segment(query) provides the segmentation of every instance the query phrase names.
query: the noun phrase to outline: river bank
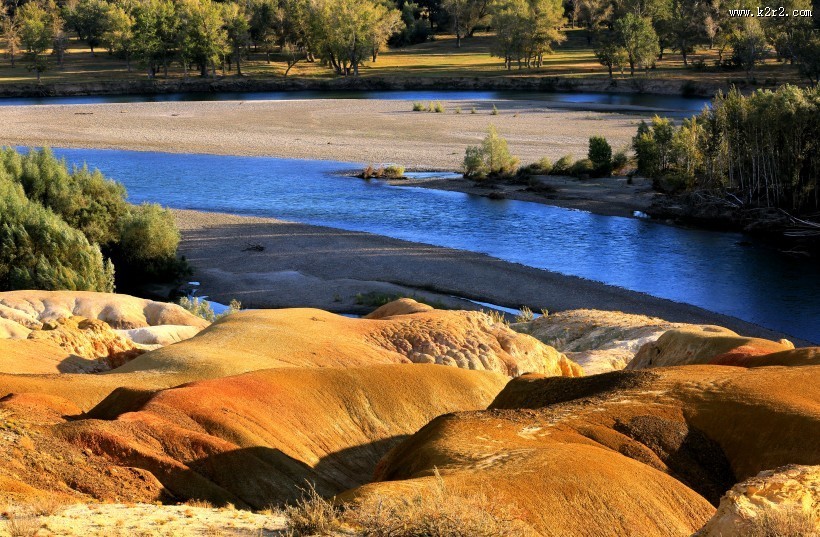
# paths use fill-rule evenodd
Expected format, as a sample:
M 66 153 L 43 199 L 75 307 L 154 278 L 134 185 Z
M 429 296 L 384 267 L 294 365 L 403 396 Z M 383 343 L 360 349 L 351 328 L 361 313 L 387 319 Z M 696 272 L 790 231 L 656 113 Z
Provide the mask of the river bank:
M 310 99 L 306 100 L 270 101 L 173 102 L 0 107 L 0 124 L 4 125 L 0 143 L 10 145 L 108 149 L 329 160 L 355 163 L 354 167 L 369 164 L 395 163 L 411 169 L 455 170 L 460 168 L 467 146 L 479 144 L 486 134 L 489 125 L 494 125 L 507 140 L 512 151 L 524 165 L 546 157 L 556 160 L 568 153 L 580 158 L 587 153 L 589 136 L 606 136 L 615 150 L 628 145 L 644 115 L 615 112 L 623 107 L 600 105 L 596 111 L 563 109 L 551 102 L 527 100 L 443 100 L 444 113 L 412 112 L 412 102 L 389 100 Z
M 526 305 L 537 311 L 541 309 L 552 311 L 586 308 L 613 310 L 657 316 L 671 321 L 721 325 L 744 334 L 774 339 L 789 336 L 754 324 L 692 306 L 588 280 L 506 262 L 481 254 L 414 243 L 367 233 L 354 232 L 264 218 L 175 210 L 174 215 L 182 233 L 180 249 L 196 270 L 192 278 L 200 283 L 200 293 L 224 304 L 234 298 L 251 308 L 314 307 L 337 312 L 364 311 L 356 296 L 371 293 L 415 294 L 456 307 L 476 308 L 463 300 L 454 302 L 453 296 L 515 308 Z M 808 343 L 790 337 L 798 345 Z
M 500 73 L 496 76 L 377 76 L 310 78 L 250 78 L 246 77 L 186 78 L 98 81 L 89 82 L 38 84 L 0 84 L 0 97 L 40 97 L 51 96 L 161 94 L 182 92 L 199 93 L 228 92 L 314 91 L 374 91 L 397 90 L 488 90 L 552 92 L 567 91 L 662 94 L 710 97 L 720 90 L 728 90 L 728 84 L 709 81 L 641 77 L 629 78 L 540 76 L 512 75 Z M 743 87 L 745 82 L 739 78 L 732 83 Z

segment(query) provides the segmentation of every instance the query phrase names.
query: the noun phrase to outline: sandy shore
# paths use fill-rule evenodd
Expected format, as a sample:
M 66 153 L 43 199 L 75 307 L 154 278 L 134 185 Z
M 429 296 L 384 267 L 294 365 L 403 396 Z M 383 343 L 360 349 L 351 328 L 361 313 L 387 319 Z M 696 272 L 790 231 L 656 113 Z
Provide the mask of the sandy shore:
M 201 283 L 202 293 L 222 303 L 238 298 L 245 307 L 270 308 L 306 306 L 341 312 L 371 310 L 355 303 L 358 293 L 415 293 L 459 307 L 477 307 L 471 303 L 452 299 L 452 295 L 514 308 L 526 305 L 537 311 L 543 308 L 554 311 L 583 308 L 613 310 L 657 316 L 671 321 L 722 325 L 744 334 L 777 339 L 785 335 L 740 320 L 694 307 L 591 281 L 506 262 L 481 254 L 413 243 L 361 232 L 353 232 L 263 218 L 250 218 L 231 215 L 176 210 L 175 215 L 183 236 L 180 250 L 196 268 L 193 278 Z M 264 251 L 254 251 L 248 246 L 262 246 Z
M 639 116 L 615 113 L 602 106 L 599 111 L 557 109 L 556 104 L 539 101 L 442 101 L 447 110 L 444 114 L 411 111 L 412 103 L 405 101 L 328 99 L 324 100 L 277 101 L 179 102 L 78 105 L 16 106 L 0 107 L 0 144 L 10 145 L 124 149 L 150 151 L 243 155 L 332 160 L 366 163 L 395 163 L 418 169 L 457 169 L 461 164 L 466 147 L 480 142 L 490 124 L 494 124 L 508 140 L 511 151 L 525 164 L 536 161 L 545 156 L 555 159 L 570 153 L 580 158 L 586 155 L 589 136 L 605 135 L 616 150 L 628 144 L 636 129 Z M 494 103 L 500 114 L 490 114 Z M 455 114 L 456 107 L 461 107 L 463 113 Z

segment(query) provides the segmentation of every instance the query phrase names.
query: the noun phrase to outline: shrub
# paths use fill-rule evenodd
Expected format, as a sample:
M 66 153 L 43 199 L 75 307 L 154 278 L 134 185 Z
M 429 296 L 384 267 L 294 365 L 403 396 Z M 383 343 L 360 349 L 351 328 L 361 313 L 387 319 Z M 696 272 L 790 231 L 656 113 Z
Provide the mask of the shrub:
M 423 103 L 419 102 L 415 102 L 414 101 L 412 110 L 415 112 L 420 112 L 425 111 L 425 107 Z
M 515 320 L 516 323 L 521 323 L 533 321 L 534 317 L 533 311 L 530 308 L 526 306 L 522 306 L 520 309 L 519 314 L 516 315 Z
M 209 301 L 195 297 L 189 297 L 185 296 L 179 299 L 178 304 L 191 313 L 210 322 L 214 322 L 217 320 L 237 312 L 241 310 L 241 302 L 235 299 L 231 300 L 227 310 L 220 314 L 216 314 Z
M 606 138 L 598 136 L 594 136 L 589 139 L 588 159 L 592 162 L 595 173 L 602 176 L 610 176 L 612 168 L 612 149 Z
M 492 112 L 491 110 L 491 115 L 498 115 L 499 113 L 498 109 L 497 109 L 496 105 L 493 105 Z
M 328 535 L 340 529 L 342 524 L 341 518 L 342 510 L 329 501 L 319 495 L 313 484 L 309 484 L 307 489 L 303 491 L 302 496 L 292 505 L 285 507 L 284 513 L 287 520 L 287 528 L 293 535 L 300 536 Z
M 488 129 L 488 133 L 482 142 L 481 146 L 472 146 L 467 148 L 464 163 L 464 177 L 482 178 L 490 176 L 509 176 L 516 172 L 518 164 L 518 159 L 510 154 L 506 140 L 498 134 L 497 129 L 491 124 Z
M 177 259 L 176 254 L 181 237 L 171 212 L 155 204 L 144 204 L 134 207 L 122 223 L 120 242 L 112 256 L 116 266 L 120 267 L 120 279 L 134 285 L 154 280 L 169 281 L 188 271 L 185 262 Z
M 450 490 L 436 470 L 435 477 L 435 486 L 421 494 L 408 497 L 376 497 L 367 499 L 346 511 L 344 518 L 365 537 L 407 537 L 411 536 L 468 537 L 495 537 L 499 536 L 514 537 L 534 534 L 530 528 L 520 520 L 520 515 L 515 507 L 508 507 L 504 504 L 494 502 L 480 491 L 469 491 L 462 495 Z
M 392 179 L 400 179 L 404 177 L 405 169 L 402 165 L 389 165 L 384 168 L 383 175 L 385 178 Z
M 819 535 L 817 529 L 820 524 L 820 518 L 814 513 L 805 511 L 799 506 L 792 507 L 767 509 L 754 518 L 748 520 L 745 525 L 743 534 L 747 537 L 806 537 Z
M 444 113 L 444 108 L 441 102 L 439 101 L 435 102 L 434 111 L 436 113 Z
M 454 111 L 455 114 L 461 114 L 462 112 L 462 110 L 460 106 L 457 106 Z
M 612 170 L 617 172 L 623 170 L 629 163 L 629 158 L 625 149 L 621 149 L 613 155 L 612 162 Z
M 577 161 L 571 166 L 570 171 L 570 175 L 580 178 L 587 177 L 593 175 L 595 171 L 595 167 L 593 163 L 590 159 L 582 159 Z
M 471 114 L 475 114 L 477 113 L 477 109 L 474 107 L 472 107 L 470 112 Z
M 86 167 L 69 169 L 64 161 L 58 160 L 49 149 L 35 150 L 22 154 L 11 148 L 5 148 L 0 153 L 0 172 L 10 184 L 20 188 L 19 194 L 11 195 L 12 186 L 6 187 L 7 203 L 17 204 L 17 225 L 22 225 L 20 217 L 32 221 L 37 218 L 37 224 L 24 226 L 25 237 L 17 230 L 15 239 L 4 245 L 8 250 L 13 248 L 20 261 L 18 276 L 25 272 L 28 276 L 16 279 L 14 284 L 7 279 L 2 285 L 24 285 L 46 289 L 112 290 L 114 269 L 116 265 L 117 287 L 122 291 L 137 287 L 149 279 L 172 281 L 188 273 L 187 262 L 175 258 L 180 235 L 170 213 L 156 206 L 134 207 L 126 202 L 127 193 L 122 185 L 107 179 L 98 171 L 91 171 Z M 24 259 L 32 251 L 51 261 L 39 264 L 35 275 Z M 73 244 L 73 261 L 69 262 L 63 249 L 69 243 Z M 98 256 L 100 261 L 79 261 L 82 255 Z M 18 205 L 27 202 L 26 215 L 21 216 Z M 87 274 L 79 275 L 73 268 L 81 266 Z M 78 232 L 88 244 L 81 244 L 77 235 Z M 103 257 L 109 258 L 114 263 L 103 261 Z M 30 234 L 35 227 L 39 234 Z M 29 258 L 29 263 L 38 263 Z
M 566 175 L 570 174 L 570 171 L 573 164 L 573 155 L 565 155 L 558 160 L 553 166 L 551 171 L 551 175 Z
M 2 221 L 0 228 L 0 290 L 29 289 L 60 290 L 81 290 L 111 292 L 114 287 L 114 266 L 109 262 L 105 261 L 98 246 L 90 243 L 82 232 L 73 228 L 51 210 L 27 198 L 21 185 L 12 181 L 4 170 L 0 167 L 0 214 Z

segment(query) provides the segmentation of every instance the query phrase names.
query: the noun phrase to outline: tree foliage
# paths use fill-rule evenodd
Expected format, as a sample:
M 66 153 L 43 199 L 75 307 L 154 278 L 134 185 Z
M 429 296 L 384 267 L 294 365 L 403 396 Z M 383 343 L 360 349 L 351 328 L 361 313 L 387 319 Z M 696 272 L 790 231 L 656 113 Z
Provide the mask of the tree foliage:
M 820 210 L 820 189 L 817 184 L 820 177 L 820 87 L 803 88 L 787 85 L 775 91 L 759 91 L 747 97 L 735 90 L 725 95 L 719 94 L 707 110 L 675 127 L 669 120 L 654 118 L 651 124 L 642 124 L 633 142 L 640 172 L 655 179 L 671 178 L 681 187 L 729 192 L 746 205 L 783 208 L 805 214 Z
M 176 252 L 180 237 L 170 213 L 154 205 L 132 206 L 125 201 L 126 191 L 121 185 L 86 167 L 70 169 L 48 150 L 32 150 L 24 155 L 10 148 L 0 151 L 0 260 L 0 289 L 31 288 L 111 291 L 115 265 L 117 269 L 117 287 L 127 290 L 147 281 L 173 280 L 188 271 L 184 261 L 177 260 Z
M 510 153 L 507 142 L 498 132 L 494 126 L 490 125 L 486 136 L 480 146 L 471 146 L 467 148 L 463 165 L 465 178 L 483 179 L 489 177 L 508 176 L 514 174 L 517 169 L 519 160 Z

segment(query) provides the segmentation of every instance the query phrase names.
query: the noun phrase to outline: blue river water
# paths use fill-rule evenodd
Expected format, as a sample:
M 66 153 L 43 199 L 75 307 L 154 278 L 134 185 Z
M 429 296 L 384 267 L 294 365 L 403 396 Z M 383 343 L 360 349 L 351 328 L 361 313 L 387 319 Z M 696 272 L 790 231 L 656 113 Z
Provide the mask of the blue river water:
M 0 106 L 122 103 L 137 102 L 160 102 L 250 100 L 353 99 L 373 99 L 419 101 L 442 100 L 472 100 L 481 101 L 525 99 L 556 103 L 571 103 L 575 105 L 603 105 L 631 107 L 646 107 L 648 113 L 660 113 L 670 116 L 692 115 L 698 113 L 709 103 L 709 99 L 671 95 L 628 93 L 566 92 L 501 91 L 438 90 L 415 91 L 300 91 L 254 92 L 175 93 L 159 94 L 105 95 L 50 97 L 0 98 Z
M 697 306 L 750 321 L 807 340 L 820 342 L 820 282 L 816 261 L 794 259 L 780 255 L 765 246 L 751 244 L 740 234 L 676 228 L 639 219 L 605 216 L 521 201 L 499 200 L 453 192 L 388 185 L 340 176 L 339 172 L 362 168 L 358 163 L 106 150 L 55 149 L 54 153 L 72 163 L 96 168 L 128 187 L 130 202 L 156 202 L 170 207 L 270 217 L 349 230 L 364 231 L 412 241 L 484 253 L 508 261 L 598 281 Z

